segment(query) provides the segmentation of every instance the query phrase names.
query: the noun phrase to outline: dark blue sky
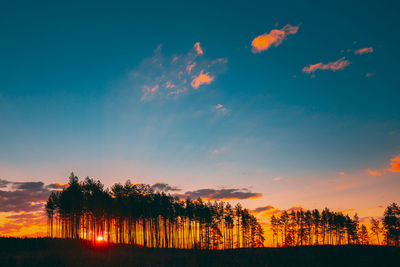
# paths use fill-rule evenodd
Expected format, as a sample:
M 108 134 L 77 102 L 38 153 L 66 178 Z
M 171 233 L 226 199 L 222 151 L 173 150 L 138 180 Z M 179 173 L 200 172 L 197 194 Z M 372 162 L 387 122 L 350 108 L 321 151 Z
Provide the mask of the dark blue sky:
M 150 183 L 160 180 L 186 188 L 213 186 L 239 186 L 254 187 L 266 195 L 272 189 L 281 190 L 272 179 L 282 177 L 281 181 L 305 181 L 312 183 L 332 177 L 332 173 L 357 173 L 357 179 L 368 176 L 367 169 L 385 169 L 391 158 L 400 153 L 399 32 L 398 21 L 399 3 L 395 1 L 260 1 L 207 1 L 198 2 L 142 1 L 2 1 L 0 7 L 0 177 L 13 180 L 38 179 L 48 181 L 64 179 L 72 169 L 82 176 L 90 175 L 103 180 L 106 184 L 131 178 Z M 279 41 L 259 53 L 252 52 L 252 41 L 258 36 L 271 34 L 272 29 L 283 31 L 285 26 L 296 28 L 296 33 L 287 34 Z M 211 79 L 194 89 L 192 81 L 201 74 Z M 302 68 L 320 63 L 320 69 L 310 73 L 304 72 Z M 344 59 L 349 64 L 334 70 L 334 63 Z M 369 53 L 355 54 L 361 48 L 372 49 Z M 198 42 L 204 54 L 199 54 L 193 46 Z M 192 72 L 186 70 L 191 62 L 196 64 Z

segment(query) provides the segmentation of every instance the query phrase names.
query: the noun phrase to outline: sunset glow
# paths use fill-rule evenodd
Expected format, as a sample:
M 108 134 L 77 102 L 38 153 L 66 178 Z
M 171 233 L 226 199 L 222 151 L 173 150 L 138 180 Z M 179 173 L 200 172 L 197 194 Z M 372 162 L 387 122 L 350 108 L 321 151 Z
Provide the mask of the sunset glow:
M 266 246 L 338 244 L 361 244 L 347 232 L 360 232 L 364 224 L 369 235 L 368 244 L 381 245 L 388 240 L 383 221 L 388 205 L 400 202 L 400 101 L 398 1 L 367 1 L 360 3 L 339 0 L 317 3 L 260 1 L 252 3 L 244 1 L 221 2 L 129 1 L 113 4 L 83 2 L 78 5 L 52 1 L 4 1 L 0 9 L 0 191 L 0 237 L 51 237 L 74 239 L 103 247 L 115 242 L 146 247 L 226 249 L 255 246 L 254 235 Z M 301 236 L 282 237 L 286 227 L 303 231 L 301 220 L 313 221 L 308 238 Z M 330 231 L 329 216 L 338 220 L 343 227 Z M 382 225 L 373 231 L 373 219 Z M 324 211 L 325 224 L 318 220 Z

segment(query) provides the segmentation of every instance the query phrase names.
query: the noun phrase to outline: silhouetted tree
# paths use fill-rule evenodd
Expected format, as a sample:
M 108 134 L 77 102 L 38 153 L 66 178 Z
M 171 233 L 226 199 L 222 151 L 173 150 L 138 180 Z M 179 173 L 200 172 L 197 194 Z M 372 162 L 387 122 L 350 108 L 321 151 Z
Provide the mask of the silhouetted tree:
M 382 231 L 380 224 L 380 221 L 376 219 L 373 218 L 372 217 L 370 222 L 371 224 L 371 230 L 375 235 L 377 239 L 377 244 L 380 245 L 379 235 Z
M 400 207 L 395 203 L 393 203 L 387 207 L 384 213 L 383 224 L 385 229 L 386 235 L 387 244 L 390 245 L 399 246 L 400 230 Z
M 108 242 L 126 243 L 149 247 L 193 248 L 212 249 L 233 248 L 235 243 L 234 233 L 237 233 L 236 240 L 236 247 L 262 247 L 264 242 L 263 229 L 255 217 L 239 204 L 233 209 L 229 203 L 219 202 L 210 202 L 204 203 L 200 198 L 195 201 L 188 199 L 184 201 L 163 192 L 154 192 L 150 185 L 140 184 L 133 184 L 128 180 L 125 184 L 115 183 L 110 190 L 105 189 L 101 182 L 88 177 L 80 183 L 78 177 L 71 173 L 68 186 L 62 190 L 51 194 L 46 205 L 46 211 L 48 218 L 48 235 L 66 238 L 80 238 L 94 241 L 102 239 Z M 58 230 L 53 234 L 53 224 Z

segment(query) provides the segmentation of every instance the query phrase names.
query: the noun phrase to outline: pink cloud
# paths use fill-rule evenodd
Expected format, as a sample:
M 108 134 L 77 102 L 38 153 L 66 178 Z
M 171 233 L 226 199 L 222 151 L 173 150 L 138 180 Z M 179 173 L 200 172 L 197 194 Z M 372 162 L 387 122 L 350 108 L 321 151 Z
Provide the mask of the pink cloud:
M 281 29 L 274 29 L 272 30 L 268 33 L 263 34 L 254 38 L 251 44 L 252 46 L 252 52 L 255 53 L 259 53 L 268 49 L 272 46 L 276 47 L 282 43 L 282 41 L 286 39 L 288 35 L 295 34 L 296 34 L 299 28 L 299 26 L 292 26 L 288 24 Z
M 346 60 L 345 57 L 343 57 L 338 60 L 334 62 L 324 63 L 320 62 L 315 64 L 310 64 L 310 65 L 303 68 L 302 71 L 306 73 L 313 73 L 318 70 L 329 70 L 333 71 L 342 70 L 348 66 L 350 65 L 350 61 Z
M 203 55 L 203 51 L 201 47 L 200 48 L 200 44 L 198 41 L 196 44 L 195 42 L 194 48 L 198 55 Z
M 158 91 L 159 87 L 158 85 L 152 86 L 154 87 L 149 87 L 145 85 L 144 87 L 143 85 L 143 95 L 141 100 L 143 101 L 144 100 L 147 98 L 151 97 L 153 95 Z
M 365 54 L 368 53 L 372 53 L 374 51 L 372 47 L 369 47 L 365 48 L 361 48 L 355 51 L 354 54 L 359 55 Z
M 194 63 L 189 64 L 186 68 L 186 69 L 188 73 L 189 74 L 190 74 L 192 70 L 196 65 L 195 61 Z

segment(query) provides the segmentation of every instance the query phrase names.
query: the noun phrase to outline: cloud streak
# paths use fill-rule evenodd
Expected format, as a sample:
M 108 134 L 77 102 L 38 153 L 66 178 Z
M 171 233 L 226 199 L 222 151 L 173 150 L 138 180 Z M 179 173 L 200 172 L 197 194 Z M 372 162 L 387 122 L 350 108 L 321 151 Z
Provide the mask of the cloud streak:
M 372 47 L 368 47 L 366 48 L 361 48 L 355 51 L 354 54 L 359 55 L 370 53 L 372 53 L 374 51 Z
M 212 111 L 216 112 L 217 114 L 224 115 L 228 115 L 230 112 L 230 110 L 223 105 L 222 104 L 218 104 L 212 107 Z
M 351 62 L 344 57 L 343 57 L 338 60 L 334 62 L 324 63 L 320 62 L 315 64 L 311 64 L 303 68 L 302 71 L 306 73 L 313 73 L 317 71 L 318 70 L 329 70 L 334 72 L 340 70 L 342 70 L 351 64 Z
M 299 26 L 292 26 L 288 24 L 281 29 L 274 29 L 269 32 L 270 33 L 265 33 L 254 38 L 251 44 L 253 53 L 260 53 L 268 49 L 273 46 L 276 47 L 280 45 L 287 37 L 288 35 L 292 35 L 297 33 L 299 28 Z

